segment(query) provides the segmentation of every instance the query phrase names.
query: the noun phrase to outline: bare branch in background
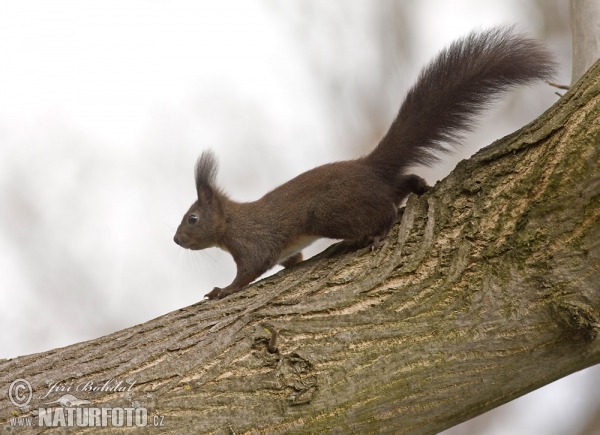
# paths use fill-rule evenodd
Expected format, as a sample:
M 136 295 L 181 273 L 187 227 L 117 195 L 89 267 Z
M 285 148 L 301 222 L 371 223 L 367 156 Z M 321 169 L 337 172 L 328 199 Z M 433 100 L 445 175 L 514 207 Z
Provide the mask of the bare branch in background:
M 589 69 L 594 62 L 600 58 L 600 2 L 597 0 L 571 0 L 571 8 L 573 43 L 573 64 L 571 84 L 579 80 L 584 73 Z

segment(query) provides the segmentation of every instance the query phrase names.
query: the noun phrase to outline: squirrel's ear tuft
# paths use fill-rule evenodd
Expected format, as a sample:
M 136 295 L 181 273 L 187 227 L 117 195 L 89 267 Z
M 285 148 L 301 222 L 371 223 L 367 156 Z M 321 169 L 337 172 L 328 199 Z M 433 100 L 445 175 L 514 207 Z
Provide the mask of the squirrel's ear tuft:
M 195 171 L 195 182 L 199 201 L 202 203 L 209 203 L 212 199 L 214 195 L 215 185 L 215 181 L 217 170 L 217 162 L 214 154 L 210 151 L 204 151 L 199 158 L 196 164 Z
M 198 200 L 201 205 L 208 204 L 210 204 L 214 196 L 214 193 L 212 188 L 208 185 L 201 185 L 197 190 L 198 196 Z

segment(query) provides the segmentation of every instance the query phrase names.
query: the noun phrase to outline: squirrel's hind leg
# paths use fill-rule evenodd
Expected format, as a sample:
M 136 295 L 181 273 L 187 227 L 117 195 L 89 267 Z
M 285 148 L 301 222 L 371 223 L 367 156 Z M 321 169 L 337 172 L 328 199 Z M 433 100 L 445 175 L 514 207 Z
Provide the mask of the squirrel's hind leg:
M 293 266 L 303 261 L 303 256 L 302 252 L 297 252 L 297 253 L 287 258 L 279 264 L 285 268 L 288 268 Z

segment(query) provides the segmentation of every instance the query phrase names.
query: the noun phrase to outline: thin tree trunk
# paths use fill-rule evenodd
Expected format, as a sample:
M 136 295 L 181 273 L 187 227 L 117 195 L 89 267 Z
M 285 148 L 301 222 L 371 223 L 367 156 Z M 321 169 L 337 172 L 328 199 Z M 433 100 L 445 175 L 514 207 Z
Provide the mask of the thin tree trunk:
M 571 373 L 600 362 L 600 183 L 600 62 L 540 119 L 460 163 L 451 175 L 422 197 L 411 196 L 395 227 L 381 248 L 334 258 L 319 256 L 264 280 L 222 301 L 205 301 L 111 335 L 64 348 L 0 362 L 0 381 L 6 388 L 19 377 L 30 382 L 35 393 L 27 408 L 18 409 L 4 393 L 0 398 L 0 420 L 8 426 L 12 416 L 35 416 L 43 402 L 56 401 L 65 391 L 44 396 L 53 382 L 73 389 L 69 393 L 98 407 L 140 407 L 148 410 L 148 425 L 163 421 L 163 433 L 434 433 L 466 420 Z M 128 392 L 75 392 L 76 385 L 91 381 L 97 385 L 114 378 L 132 386 Z M 275 341 L 270 331 L 279 331 Z
M 571 21 L 573 48 L 573 63 L 571 84 L 575 84 L 581 77 L 600 57 L 600 2 L 597 0 L 571 0 Z

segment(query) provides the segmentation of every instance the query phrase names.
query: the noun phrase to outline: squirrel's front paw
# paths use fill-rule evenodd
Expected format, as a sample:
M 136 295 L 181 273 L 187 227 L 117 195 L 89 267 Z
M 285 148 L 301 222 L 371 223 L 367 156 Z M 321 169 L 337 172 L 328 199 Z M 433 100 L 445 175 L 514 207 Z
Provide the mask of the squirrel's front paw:
M 219 299 L 223 297 L 224 296 L 220 296 L 222 289 L 218 287 L 215 287 L 212 291 L 205 295 L 204 297 L 210 299 Z

